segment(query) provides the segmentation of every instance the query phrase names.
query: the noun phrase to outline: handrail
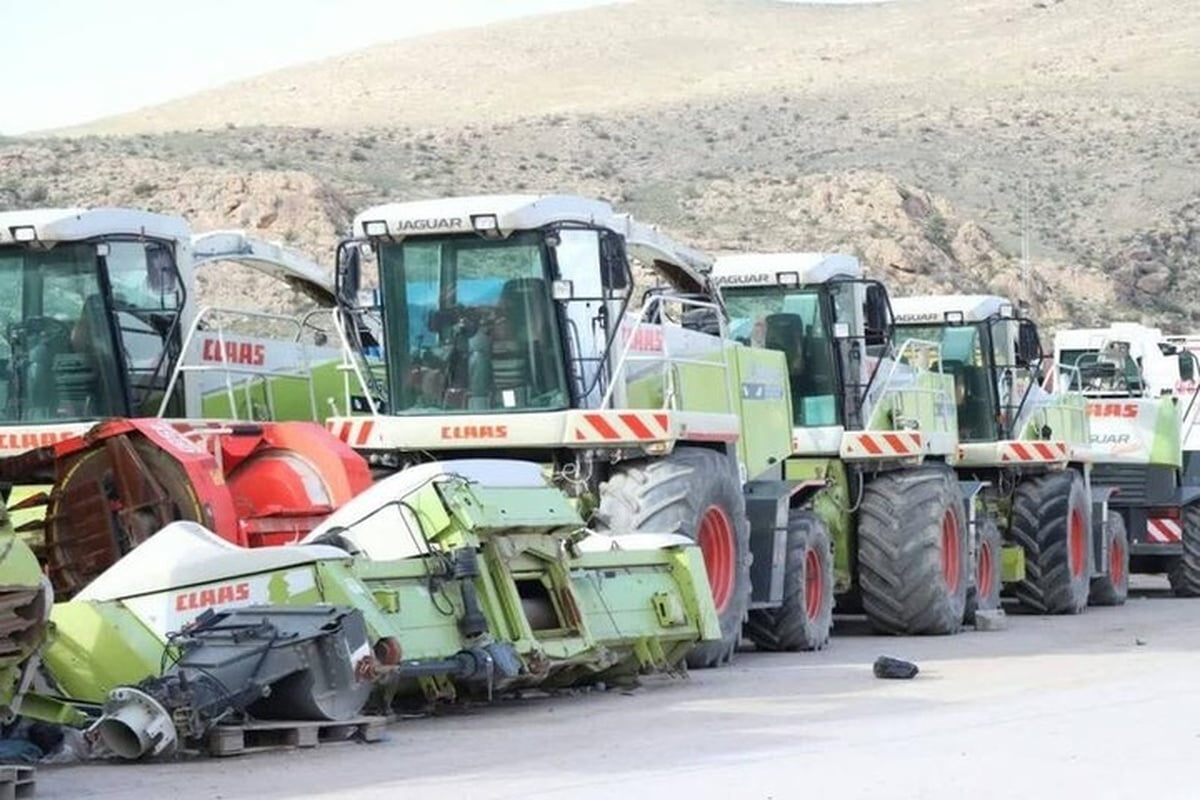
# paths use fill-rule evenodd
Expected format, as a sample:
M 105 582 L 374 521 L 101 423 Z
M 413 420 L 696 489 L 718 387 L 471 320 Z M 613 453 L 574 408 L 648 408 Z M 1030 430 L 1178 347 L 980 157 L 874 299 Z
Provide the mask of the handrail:
M 731 411 L 736 408 L 727 344 L 730 338 L 721 306 L 716 303 L 694 298 L 655 294 L 647 298 L 636 314 L 635 320 L 628 330 L 621 331 L 625 338 L 620 350 L 620 355 L 610 374 L 609 384 L 599 403 L 599 409 L 612 407 L 614 392 L 623 382 L 627 365 L 632 362 L 662 361 L 663 401 L 662 410 L 677 410 L 679 397 L 674 365 L 689 364 L 720 368 L 725 375 L 726 407 Z M 652 310 L 668 301 L 674 301 L 689 310 L 707 309 L 715 312 L 720 332 L 718 348 L 721 356 L 720 363 L 684 357 L 672 357 L 666 329 L 687 330 L 681 323 L 662 318 L 666 321 L 649 322 Z M 662 330 L 661 354 L 645 355 L 632 352 L 639 330 L 652 325 Z M 618 325 L 624 326 L 624 319 Z
M 250 378 L 241 382 L 241 391 L 249 413 L 252 400 L 250 393 L 255 377 L 263 378 L 270 415 L 274 414 L 274 392 L 267 378 L 276 378 L 306 381 L 308 389 L 311 417 L 317 419 L 317 404 L 307 343 L 302 338 L 305 322 L 311 316 L 312 312 L 301 318 L 275 313 L 211 306 L 201 308 L 189 326 L 178 359 L 166 387 L 163 398 L 156 415 L 163 417 L 181 377 L 187 373 L 222 372 L 224 376 L 224 389 L 231 417 L 237 420 L 237 402 L 232 375 L 244 375 Z M 252 368 L 238 365 L 227 360 L 225 319 L 232 316 L 253 320 L 280 322 L 297 327 L 296 337 L 292 341 L 301 347 L 302 363 L 299 375 L 289 372 L 286 367 L 278 369 Z M 215 333 L 221 359 L 219 364 L 191 364 L 187 358 L 205 321 L 215 323 L 215 328 L 204 328 L 205 333 Z

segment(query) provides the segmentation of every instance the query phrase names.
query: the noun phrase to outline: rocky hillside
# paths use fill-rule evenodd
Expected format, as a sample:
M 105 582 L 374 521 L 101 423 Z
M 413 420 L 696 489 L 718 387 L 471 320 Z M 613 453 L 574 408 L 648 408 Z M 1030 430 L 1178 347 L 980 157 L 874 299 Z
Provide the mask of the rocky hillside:
M 1017 296 L 1051 324 L 1121 318 L 1161 322 L 1174 330 L 1198 327 L 1196 210 L 1200 203 L 1200 86 L 1180 76 L 1200 75 L 1200 18 L 1185 4 L 1145 0 L 1029 2 L 1009 0 L 907 0 L 871 7 L 794 6 L 768 0 L 644 0 L 380 46 L 336 60 L 288 70 L 50 138 L 0 141 L 0 205 L 124 203 L 186 212 L 199 226 L 248 226 L 325 258 L 353 210 L 380 201 L 477 192 L 560 191 L 603 197 L 687 240 L 715 251 L 830 248 L 860 253 L 875 273 L 905 291 L 996 291 Z M 1024 269 L 1016 262 L 1024 230 L 1033 256 Z

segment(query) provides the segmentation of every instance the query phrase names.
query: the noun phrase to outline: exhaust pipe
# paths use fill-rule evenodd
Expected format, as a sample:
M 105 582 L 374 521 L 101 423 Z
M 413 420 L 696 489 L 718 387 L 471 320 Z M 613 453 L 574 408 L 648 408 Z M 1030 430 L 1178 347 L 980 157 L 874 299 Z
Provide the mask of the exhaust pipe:
M 174 753 L 179 740 L 170 714 L 155 698 L 137 688 L 120 686 L 112 691 L 104 707 L 104 713 L 91 728 L 104 746 L 120 758 L 134 760 L 146 757 L 168 756 Z

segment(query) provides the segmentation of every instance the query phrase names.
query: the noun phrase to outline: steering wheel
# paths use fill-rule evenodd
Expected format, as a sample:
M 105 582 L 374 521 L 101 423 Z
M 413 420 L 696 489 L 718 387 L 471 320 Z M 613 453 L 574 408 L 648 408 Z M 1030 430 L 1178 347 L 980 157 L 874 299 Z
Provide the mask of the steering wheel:
M 17 345 L 13 340 L 23 336 L 27 339 L 31 335 L 35 335 L 70 342 L 73 325 L 57 318 L 48 316 L 33 316 L 8 324 L 5 331 L 5 337 L 13 351 L 17 349 Z

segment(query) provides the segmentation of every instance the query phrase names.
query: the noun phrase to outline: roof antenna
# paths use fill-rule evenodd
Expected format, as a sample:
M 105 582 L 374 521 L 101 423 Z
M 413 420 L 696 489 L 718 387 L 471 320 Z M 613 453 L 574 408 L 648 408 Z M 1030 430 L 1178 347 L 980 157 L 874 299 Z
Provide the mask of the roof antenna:
M 1029 243 L 1028 220 L 1028 201 L 1030 189 L 1029 177 L 1026 177 L 1022 197 L 1021 224 L 1021 252 L 1020 273 L 1022 286 L 1029 288 Z

